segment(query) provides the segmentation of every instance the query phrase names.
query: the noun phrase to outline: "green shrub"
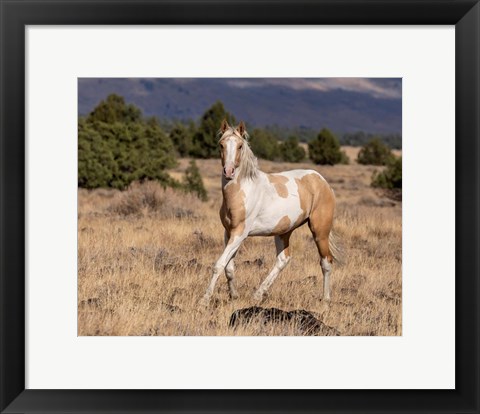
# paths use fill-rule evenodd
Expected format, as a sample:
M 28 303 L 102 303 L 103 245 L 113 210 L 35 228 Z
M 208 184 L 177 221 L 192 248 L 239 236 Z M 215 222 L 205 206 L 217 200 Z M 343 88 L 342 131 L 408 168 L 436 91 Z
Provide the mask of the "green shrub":
M 143 180 L 149 180 L 154 179 L 169 184 L 168 175 L 165 170 L 173 167 L 177 165 L 174 147 L 170 139 L 156 123 L 145 125 L 139 129 L 139 141 L 146 141 L 141 144 L 139 154 L 138 167 L 140 171 L 138 174 L 138 179 Z
M 293 136 L 289 136 L 287 140 L 280 144 L 280 151 L 281 159 L 286 162 L 294 162 L 292 163 L 300 162 L 305 159 L 306 153 L 304 148 L 299 145 L 299 140 Z
M 389 162 L 387 166 L 384 171 L 380 172 L 374 172 L 371 183 L 372 187 L 376 187 L 390 189 L 402 189 L 402 157 L 393 157 Z
M 309 155 L 310 159 L 316 164 L 327 164 L 332 165 L 347 161 L 346 154 L 342 155 L 342 151 L 340 149 L 340 145 L 338 140 L 329 129 L 324 128 L 320 132 L 317 137 L 308 143 Z
M 357 157 L 357 161 L 359 164 L 370 165 L 386 165 L 390 163 L 393 159 L 393 155 L 389 147 L 382 142 L 379 138 L 373 138 L 366 144 L 362 148 L 359 152 Z
M 118 122 L 125 123 L 140 122 L 142 115 L 140 109 L 131 104 L 132 105 L 127 105 L 123 97 L 115 94 L 110 94 L 106 99 L 101 101 L 93 111 L 89 115 L 87 118 L 88 123 L 97 121 L 112 124 Z
M 341 158 L 339 163 L 345 165 L 346 165 L 350 164 L 350 160 L 348 156 L 345 151 L 341 150 Z
M 195 161 L 196 160 L 191 160 L 187 169 L 186 169 L 183 183 L 183 187 L 186 192 L 190 192 L 196 194 L 199 199 L 203 201 L 208 201 L 208 195 L 203 183 L 202 177 Z
M 254 154 L 259 158 L 270 160 L 272 161 L 278 158 L 280 154 L 279 149 L 279 145 L 275 136 L 264 129 L 257 128 L 253 130 L 250 136 L 250 146 Z
M 235 118 L 225 110 L 222 102 L 217 101 L 205 112 L 201 119 L 199 128 L 193 136 L 192 143 L 191 156 L 198 158 L 220 158 L 220 153 L 218 147 L 218 140 L 217 133 L 220 127 L 222 120 L 226 119 L 232 127 L 235 123 Z
M 101 102 L 86 119 L 79 119 L 78 126 L 78 187 L 90 188 L 107 187 L 124 189 L 136 180 L 156 180 L 165 185 L 172 185 L 173 182 L 165 170 L 176 165 L 175 153 L 173 145 L 169 137 L 163 132 L 155 118 L 143 121 L 140 110 L 132 105 L 126 105 L 122 97 L 115 95 L 110 95 L 106 100 Z
M 183 124 L 176 122 L 172 128 L 169 134 L 169 136 L 174 146 L 176 151 L 180 157 L 186 157 L 191 153 L 192 149 L 192 145 L 193 129 L 194 125 L 187 126 Z
M 342 145 L 348 145 L 358 147 L 362 146 L 369 142 L 371 139 L 376 137 L 391 148 L 398 149 L 402 149 L 402 135 L 398 133 L 376 134 L 366 133 L 362 131 L 355 132 L 349 132 L 345 133 L 340 137 L 340 141 Z
M 96 130 L 87 124 L 84 120 L 80 120 L 78 128 L 78 186 L 90 189 L 101 187 L 112 187 L 113 179 L 118 173 L 118 168 L 108 144 Z

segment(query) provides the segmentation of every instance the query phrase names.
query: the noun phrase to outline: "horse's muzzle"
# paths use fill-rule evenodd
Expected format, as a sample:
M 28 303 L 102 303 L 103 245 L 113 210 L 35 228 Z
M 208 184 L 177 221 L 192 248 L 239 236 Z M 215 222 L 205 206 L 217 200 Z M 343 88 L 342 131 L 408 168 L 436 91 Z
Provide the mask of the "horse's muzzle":
M 224 167 L 223 169 L 223 173 L 226 179 L 228 180 L 232 180 L 235 176 L 235 169 L 236 168 L 228 166 L 230 167 Z

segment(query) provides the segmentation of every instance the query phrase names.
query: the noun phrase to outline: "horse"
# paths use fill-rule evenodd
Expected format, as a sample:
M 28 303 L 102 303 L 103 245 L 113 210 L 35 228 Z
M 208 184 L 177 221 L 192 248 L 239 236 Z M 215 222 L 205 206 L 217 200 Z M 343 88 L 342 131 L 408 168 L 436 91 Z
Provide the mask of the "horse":
M 242 242 L 249 236 L 274 236 L 277 255 L 275 265 L 253 296 L 255 301 L 262 301 L 266 293 L 280 273 L 291 260 L 289 245 L 290 236 L 294 230 L 307 223 L 312 234 L 320 257 L 320 265 L 323 275 L 323 300 L 330 301 L 330 279 L 333 261 L 338 259 L 338 251 L 333 238 L 332 228 L 335 208 L 335 195 L 327 181 L 317 172 L 313 170 L 296 169 L 278 173 L 268 174 L 259 170 L 257 160 L 252 151 L 248 141 L 249 137 L 243 121 L 236 127 L 232 127 L 223 119 L 218 135 L 223 172 L 221 177 L 223 200 L 220 211 L 220 217 L 224 230 L 224 251 L 214 265 L 211 281 L 200 303 L 207 305 L 212 295 L 219 276 L 225 271 L 230 298 L 234 299 L 238 298 L 234 275 L 234 258 Z

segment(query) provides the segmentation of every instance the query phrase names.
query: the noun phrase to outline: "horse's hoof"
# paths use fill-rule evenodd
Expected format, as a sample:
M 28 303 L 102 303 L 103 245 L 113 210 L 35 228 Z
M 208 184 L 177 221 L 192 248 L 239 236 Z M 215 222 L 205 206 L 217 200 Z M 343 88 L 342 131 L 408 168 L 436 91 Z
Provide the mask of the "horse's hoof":
M 261 302 L 264 298 L 264 293 L 259 291 L 256 291 L 253 296 L 253 299 L 258 302 Z
M 325 310 L 329 309 L 331 304 L 330 298 L 325 298 L 325 297 L 321 299 L 321 307 Z

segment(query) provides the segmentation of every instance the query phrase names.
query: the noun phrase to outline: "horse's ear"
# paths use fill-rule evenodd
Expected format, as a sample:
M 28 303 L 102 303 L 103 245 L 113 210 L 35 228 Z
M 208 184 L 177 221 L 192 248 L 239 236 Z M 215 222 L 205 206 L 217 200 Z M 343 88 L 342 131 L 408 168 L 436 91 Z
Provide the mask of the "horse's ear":
M 231 127 L 229 125 L 226 118 L 224 118 L 221 125 L 221 129 L 220 127 L 222 133 L 223 133 L 228 129 Z
M 243 137 L 245 133 L 245 126 L 244 121 L 241 121 L 239 125 L 238 125 L 236 129 L 239 133 L 241 137 L 242 136 Z

